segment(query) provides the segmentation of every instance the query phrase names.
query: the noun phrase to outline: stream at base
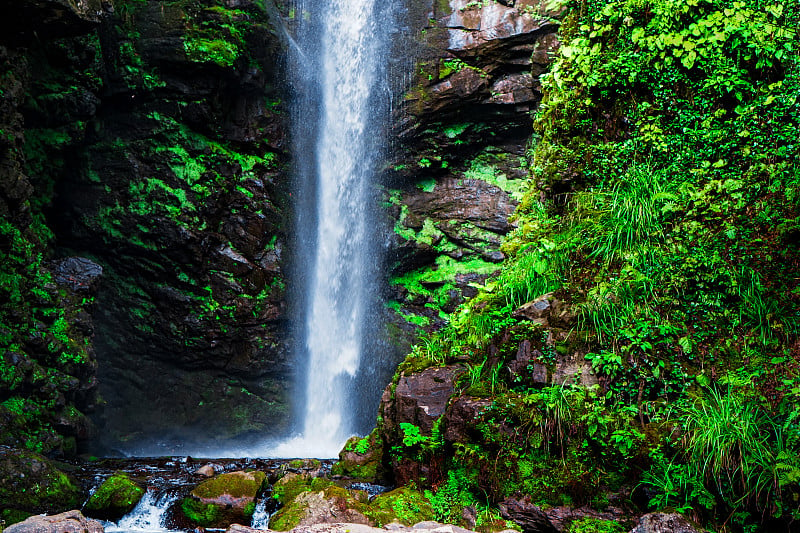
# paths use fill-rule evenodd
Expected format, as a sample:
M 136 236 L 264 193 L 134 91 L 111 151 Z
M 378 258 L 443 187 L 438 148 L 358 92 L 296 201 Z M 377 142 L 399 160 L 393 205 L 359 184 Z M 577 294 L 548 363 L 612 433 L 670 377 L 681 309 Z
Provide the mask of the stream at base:
M 173 457 L 169 458 L 106 459 L 78 464 L 73 474 L 87 491 L 92 492 L 106 479 L 116 472 L 121 471 L 146 485 L 146 492 L 133 510 L 116 522 L 101 521 L 107 533 L 161 533 L 194 531 L 195 527 L 185 521 L 180 512 L 181 501 L 196 486 L 207 478 L 195 472 L 204 465 L 211 465 L 217 474 L 245 470 L 258 470 L 266 473 L 269 480 L 276 478 L 285 471 L 294 471 L 289 461 L 256 459 L 195 459 L 191 457 Z M 251 521 L 248 525 L 257 529 L 267 529 L 270 516 L 276 510 L 277 502 L 271 498 L 271 491 L 267 490 L 256 499 L 256 506 Z M 321 474 L 329 471 L 332 461 L 320 461 L 318 469 Z M 206 531 L 215 531 L 210 527 Z
M 74 464 L 75 471 L 70 472 L 90 494 L 115 472 L 124 472 L 147 489 L 134 510 L 115 522 L 101 521 L 107 533 L 177 533 L 197 531 L 196 527 L 186 521 L 180 510 L 181 503 L 194 487 L 208 478 L 196 472 L 200 468 L 209 464 L 217 474 L 239 471 L 257 470 L 266 473 L 268 482 L 272 483 L 287 472 L 304 473 L 313 476 L 328 475 L 334 460 L 228 459 L 199 459 L 191 457 L 166 457 L 162 458 L 141 458 L 105 459 Z M 278 508 L 277 501 L 272 498 L 271 485 L 265 484 L 266 489 L 256 498 L 254 512 L 248 525 L 256 529 L 267 530 L 271 516 Z M 347 485 L 365 491 L 371 496 L 384 492 L 388 487 L 366 484 Z M 204 531 L 218 531 L 206 527 Z

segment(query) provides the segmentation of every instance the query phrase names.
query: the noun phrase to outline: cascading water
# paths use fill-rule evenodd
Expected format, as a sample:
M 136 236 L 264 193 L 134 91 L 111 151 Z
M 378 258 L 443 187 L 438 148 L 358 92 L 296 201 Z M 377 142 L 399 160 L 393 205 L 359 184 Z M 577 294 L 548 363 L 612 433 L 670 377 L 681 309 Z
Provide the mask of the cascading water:
M 111 533 L 168 533 L 172 531 L 165 526 L 167 510 L 179 499 L 179 492 L 174 490 L 168 491 L 159 491 L 153 488 L 149 488 L 142 497 L 136 507 L 116 524 L 109 522 L 104 523 L 105 531 Z
M 310 5 L 301 2 L 293 8 L 299 21 L 294 58 L 294 88 L 298 94 L 295 100 L 294 125 L 295 161 L 300 182 L 297 206 L 300 249 L 307 253 L 299 258 L 305 281 L 302 321 L 304 342 L 300 349 L 307 356 L 304 410 L 301 436 L 275 450 L 274 455 L 335 457 L 346 438 L 355 432 L 353 403 L 361 400 L 355 384 L 365 356 L 365 323 L 370 303 L 375 251 L 369 236 L 371 189 L 375 155 L 380 145 L 376 115 L 384 106 L 376 102 L 376 90 L 385 84 L 383 77 L 388 37 L 380 30 L 391 25 L 382 6 L 375 0 L 319 0 Z

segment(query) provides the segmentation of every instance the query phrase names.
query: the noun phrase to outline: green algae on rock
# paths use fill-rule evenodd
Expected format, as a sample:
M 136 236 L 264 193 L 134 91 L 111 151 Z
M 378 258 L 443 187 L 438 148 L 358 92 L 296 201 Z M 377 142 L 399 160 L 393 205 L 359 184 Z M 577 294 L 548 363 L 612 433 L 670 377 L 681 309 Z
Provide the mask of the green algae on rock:
M 238 471 L 219 475 L 203 482 L 196 486 L 187 497 L 182 500 L 181 509 L 184 515 L 190 522 L 205 527 L 224 527 L 237 522 L 249 522 L 254 510 L 256 498 L 262 490 L 266 479 L 266 473 L 259 471 Z
M 143 496 L 145 491 L 137 482 L 133 480 L 125 472 L 117 472 L 103 482 L 103 483 L 90 497 L 83 509 L 89 516 L 115 521 L 131 511 Z

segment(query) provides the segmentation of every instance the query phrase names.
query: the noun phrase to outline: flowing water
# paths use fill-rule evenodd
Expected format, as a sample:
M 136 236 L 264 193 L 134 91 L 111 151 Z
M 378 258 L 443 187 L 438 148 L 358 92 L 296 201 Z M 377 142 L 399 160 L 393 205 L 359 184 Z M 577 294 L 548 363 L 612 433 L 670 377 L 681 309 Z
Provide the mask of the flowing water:
M 167 525 L 166 513 L 169 509 L 180 497 L 178 491 L 160 491 L 150 486 L 135 508 L 116 523 L 108 522 L 104 524 L 105 531 L 111 533 L 133 533 L 137 532 L 146 533 L 158 533 L 170 531 Z
M 385 86 L 384 74 L 388 36 L 381 30 L 392 25 L 386 18 L 386 7 L 375 0 L 317 0 L 312 2 L 300 2 L 293 8 L 299 23 L 296 33 L 297 51 L 292 53 L 294 66 L 293 87 L 297 94 L 294 105 L 294 138 L 296 170 L 300 184 L 297 204 L 301 275 L 305 282 L 302 297 L 302 344 L 298 349 L 306 358 L 301 435 L 272 451 L 273 456 L 335 457 L 345 440 L 357 430 L 356 404 L 365 400 L 359 395 L 358 376 L 370 354 L 366 323 L 373 297 L 372 290 L 377 255 L 371 234 L 371 194 L 376 154 L 380 146 L 379 115 L 385 106 L 381 101 L 379 89 Z

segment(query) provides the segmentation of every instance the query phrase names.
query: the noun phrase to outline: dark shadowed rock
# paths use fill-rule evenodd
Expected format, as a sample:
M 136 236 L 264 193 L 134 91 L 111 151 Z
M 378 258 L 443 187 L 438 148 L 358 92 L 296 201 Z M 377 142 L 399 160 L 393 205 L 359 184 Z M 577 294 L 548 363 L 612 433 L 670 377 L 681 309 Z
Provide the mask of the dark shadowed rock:
M 80 257 L 70 257 L 57 261 L 54 268 L 55 280 L 60 284 L 68 286 L 73 291 L 81 291 L 92 292 L 97 288 L 97 284 L 103 274 L 103 270 L 101 266 L 88 259 Z
M 548 370 L 546 366 L 543 362 L 543 353 L 537 349 L 533 348 L 530 339 L 524 339 L 519 344 L 515 358 L 508 363 L 509 372 L 514 376 L 529 376 L 533 384 L 540 385 L 544 385 L 548 383 Z
M 81 0 L 76 2 L 68 0 L 27 0 L 13 1 L 3 0 L 0 5 L 0 43 L 25 44 L 40 40 L 68 37 L 83 34 L 98 24 L 103 13 L 100 0 Z
M 445 425 L 444 438 L 450 442 L 468 442 L 471 440 L 468 433 L 475 428 L 475 424 L 483 413 L 492 403 L 490 399 L 474 398 L 466 396 L 460 396 L 452 402 L 445 415 L 444 421 Z
M 50 460 L 33 452 L 0 446 L 0 502 L 6 507 L 33 513 L 64 511 L 79 506 L 82 499 L 78 484 L 69 476 L 57 468 Z
M 558 531 L 548 518 L 541 508 L 531 503 L 529 496 L 520 500 L 513 498 L 508 498 L 499 504 L 500 513 L 503 518 L 513 521 L 521 527 L 524 533 L 558 533 Z
M 81 514 L 79 510 L 72 510 L 60 514 L 49 516 L 32 516 L 21 522 L 5 528 L 4 533 L 103 533 L 104 529 L 101 523 L 95 520 L 88 519 Z

